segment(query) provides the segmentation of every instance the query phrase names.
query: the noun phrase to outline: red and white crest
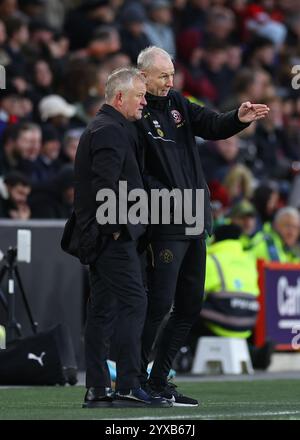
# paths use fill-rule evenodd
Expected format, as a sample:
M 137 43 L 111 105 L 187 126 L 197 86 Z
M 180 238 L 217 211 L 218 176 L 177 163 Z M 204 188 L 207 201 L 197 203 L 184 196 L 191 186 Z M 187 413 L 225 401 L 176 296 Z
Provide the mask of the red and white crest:
M 182 121 L 182 117 L 180 113 L 178 113 L 180 112 L 176 110 L 172 110 L 171 113 L 173 117 L 176 124 L 178 124 Z

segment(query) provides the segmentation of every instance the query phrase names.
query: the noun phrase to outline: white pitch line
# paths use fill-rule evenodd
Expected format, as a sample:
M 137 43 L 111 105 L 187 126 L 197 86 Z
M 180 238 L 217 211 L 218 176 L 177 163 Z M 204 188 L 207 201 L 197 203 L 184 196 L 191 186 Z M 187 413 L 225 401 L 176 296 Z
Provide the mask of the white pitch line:
M 250 413 L 252 412 L 246 413 L 224 414 L 197 415 L 176 416 L 160 417 L 161 416 L 153 417 L 146 417 L 124 418 L 117 418 L 101 419 L 106 421 L 127 420 L 184 420 L 203 419 L 237 417 L 245 417 L 268 416 L 272 416 L 291 415 L 300 414 L 300 410 L 296 411 L 280 411 L 276 412 L 272 411 L 262 412 Z
M 249 405 L 249 401 L 235 402 L 213 402 L 206 401 L 206 402 L 201 404 L 201 408 L 212 406 L 226 406 L 230 405 L 232 406 L 245 405 Z M 255 405 L 263 405 L 268 406 L 268 405 L 272 406 L 278 405 L 282 405 L 283 401 L 279 401 L 272 401 L 274 402 L 267 401 L 263 401 L 255 402 Z M 287 405 L 291 405 L 293 406 L 300 405 L 300 398 L 299 401 L 295 402 L 296 401 L 288 401 L 284 400 L 284 404 Z M 299 409 L 300 411 L 300 406 Z

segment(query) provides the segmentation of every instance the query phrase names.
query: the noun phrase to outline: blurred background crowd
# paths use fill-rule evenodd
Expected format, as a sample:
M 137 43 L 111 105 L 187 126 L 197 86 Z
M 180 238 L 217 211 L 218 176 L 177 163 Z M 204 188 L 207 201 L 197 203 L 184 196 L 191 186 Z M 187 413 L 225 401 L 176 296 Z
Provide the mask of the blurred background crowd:
M 219 111 L 231 110 L 244 101 L 267 104 L 271 110 L 268 118 L 253 124 L 241 133 L 227 140 L 205 142 L 199 138 L 204 171 L 209 185 L 216 226 L 231 221 L 241 227 L 246 248 L 255 237 L 255 244 L 262 234 L 279 236 L 281 247 L 276 258 L 282 261 L 300 261 L 298 245 L 300 225 L 299 217 L 300 197 L 300 81 L 296 76 L 300 69 L 300 0 L 146 0 L 142 1 L 128 0 L 0 0 L 0 64 L 6 69 L 6 89 L 0 90 L 0 218 L 25 219 L 66 219 L 71 212 L 73 200 L 73 165 L 79 138 L 84 128 L 104 102 L 104 88 L 107 77 L 114 68 L 135 64 L 138 53 L 148 45 L 156 45 L 168 51 L 174 58 L 176 69 L 174 87 L 191 100 Z M 296 209 L 286 211 L 273 222 L 278 209 L 289 205 Z

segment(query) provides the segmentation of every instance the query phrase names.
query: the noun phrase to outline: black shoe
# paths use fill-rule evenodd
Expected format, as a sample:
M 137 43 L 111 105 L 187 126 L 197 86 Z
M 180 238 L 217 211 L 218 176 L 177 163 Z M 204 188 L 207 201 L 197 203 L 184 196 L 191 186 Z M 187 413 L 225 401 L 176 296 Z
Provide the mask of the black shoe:
M 196 399 L 193 399 L 182 394 L 181 394 L 176 390 L 177 386 L 171 382 L 168 382 L 167 385 L 163 386 L 157 386 L 150 384 L 151 388 L 163 398 L 164 398 L 173 404 L 174 407 L 197 407 L 199 403 Z
M 152 388 L 148 382 L 147 382 L 141 386 L 142 388 L 150 397 L 155 398 L 161 398 L 160 394 Z
M 125 390 L 119 390 L 115 392 L 113 406 L 118 407 L 144 407 L 159 408 L 170 407 L 173 405 L 169 401 L 161 397 L 162 396 L 153 397 L 146 392 L 141 388 L 135 388 L 137 389 Z
M 113 397 L 113 393 L 111 389 L 112 388 L 105 388 L 103 387 L 99 388 L 95 387 L 91 387 L 87 389 L 87 390 L 82 407 L 85 408 L 96 408 L 111 407 L 112 405 Z

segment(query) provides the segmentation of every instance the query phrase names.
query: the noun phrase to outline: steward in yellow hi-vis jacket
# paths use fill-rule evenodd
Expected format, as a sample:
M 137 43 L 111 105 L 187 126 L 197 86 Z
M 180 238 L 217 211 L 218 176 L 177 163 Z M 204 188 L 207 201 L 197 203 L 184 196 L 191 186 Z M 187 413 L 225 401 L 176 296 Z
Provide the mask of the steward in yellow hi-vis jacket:
M 259 232 L 253 237 L 250 250 L 256 259 L 262 259 L 266 261 L 275 261 L 283 263 L 300 263 L 300 253 L 298 243 L 300 232 L 300 218 L 298 210 L 292 207 L 284 207 L 278 211 L 274 219 L 273 224 L 265 223 L 262 231 Z
M 241 228 L 234 224 L 225 224 L 218 227 L 214 232 L 215 242 L 208 248 L 207 255 L 205 290 L 206 295 L 202 310 L 198 319 L 194 324 L 186 340 L 185 346 L 180 349 L 180 355 L 174 364 L 177 371 L 188 371 L 192 364 L 190 359 L 195 352 L 199 338 L 203 336 L 211 336 L 234 337 L 247 339 L 248 346 L 252 363 L 255 369 L 267 369 L 270 364 L 274 345 L 272 341 L 267 340 L 262 347 L 256 347 L 251 344 L 251 337 L 259 309 L 259 304 L 257 300 L 259 293 L 257 279 L 256 260 L 252 253 L 243 249 L 243 245 L 240 240 Z M 184 364 L 188 363 L 188 367 Z
M 243 250 L 242 244 L 239 240 L 241 230 L 238 225 L 223 225 L 218 228 L 215 233 L 216 242 L 209 247 L 207 259 L 205 288 L 206 296 L 200 316 L 204 326 L 213 334 L 220 336 L 247 338 L 251 335 L 256 319 L 259 306 L 257 299 L 259 292 L 257 282 L 257 274 L 255 258 L 248 252 Z

